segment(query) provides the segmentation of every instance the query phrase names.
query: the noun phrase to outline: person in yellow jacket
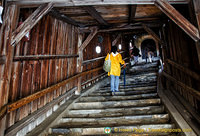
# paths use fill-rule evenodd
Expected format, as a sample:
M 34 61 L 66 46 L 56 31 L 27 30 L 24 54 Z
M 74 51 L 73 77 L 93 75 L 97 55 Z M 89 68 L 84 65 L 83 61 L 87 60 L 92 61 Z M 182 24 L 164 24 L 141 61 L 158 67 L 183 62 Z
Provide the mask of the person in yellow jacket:
M 113 94 L 116 92 L 120 91 L 119 90 L 118 87 L 119 89 L 119 77 L 121 73 L 121 70 L 120 63 L 125 65 L 123 66 L 126 67 L 126 65 L 124 61 L 123 59 L 122 61 L 122 57 L 121 54 L 117 52 L 117 48 L 116 46 L 112 46 L 111 49 L 111 53 L 106 56 L 105 60 L 108 60 L 109 59 L 109 55 L 110 55 L 111 65 L 111 69 L 109 73 L 108 71 L 108 76 L 112 77 L 111 78 L 111 90 Z

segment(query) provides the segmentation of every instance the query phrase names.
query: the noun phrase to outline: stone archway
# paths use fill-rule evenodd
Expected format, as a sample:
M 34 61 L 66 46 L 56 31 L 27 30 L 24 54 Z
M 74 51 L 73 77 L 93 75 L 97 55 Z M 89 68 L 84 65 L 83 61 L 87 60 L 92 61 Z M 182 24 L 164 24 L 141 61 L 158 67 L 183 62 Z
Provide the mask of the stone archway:
M 136 47 L 140 50 L 140 54 L 142 55 L 142 50 L 141 45 L 142 47 L 142 42 L 148 39 L 150 39 L 154 41 L 156 46 L 156 55 L 159 56 L 159 46 L 158 41 L 157 41 L 150 35 L 143 35 L 139 37 L 135 40 L 135 42 L 134 43 Z M 142 59 L 142 56 L 139 58 Z

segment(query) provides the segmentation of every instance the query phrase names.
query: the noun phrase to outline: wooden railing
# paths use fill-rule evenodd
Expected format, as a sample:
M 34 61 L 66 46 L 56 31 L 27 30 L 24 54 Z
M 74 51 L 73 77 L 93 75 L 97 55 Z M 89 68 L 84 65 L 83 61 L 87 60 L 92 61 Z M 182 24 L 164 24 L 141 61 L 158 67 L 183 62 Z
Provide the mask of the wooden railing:
M 93 62 L 98 60 L 105 59 L 106 56 L 101 56 L 103 57 L 100 57 L 88 60 L 83 61 L 82 64 L 83 65 Z M 122 54 L 126 52 L 125 51 L 121 51 L 118 53 Z
M 183 66 L 169 59 L 167 59 L 166 62 L 170 64 L 174 67 L 189 75 L 195 79 L 200 81 L 200 75 L 197 73 L 187 68 L 186 68 Z
M 168 79 L 172 81 L 174 82 L 172 83 L 175 83 L 181 87 L 188 90 L 190 94 L 199 100 L 200 100 L 200 92 L 196 90 L 195 89 L 190 87 L 186 85 L 180 81 L 178 81 L 178 80 L 167 73 L 165 72 L 161 73 Z
M 101 70 L 102 70 L 102 67 L 98 67 L 100 68 L 97 68 L 87 71 L 80 73 L 69 78 L 54 85 L 42 90 L 38 92 L 23 98 L 15 102 L 8 104 L 0 109 L 0 119 L 2 119 L 4 115 L 21 107 L 41 97 L 57 89 L 58 89 L 63 86 L 69 82 L 78 78 L 87 74 Z

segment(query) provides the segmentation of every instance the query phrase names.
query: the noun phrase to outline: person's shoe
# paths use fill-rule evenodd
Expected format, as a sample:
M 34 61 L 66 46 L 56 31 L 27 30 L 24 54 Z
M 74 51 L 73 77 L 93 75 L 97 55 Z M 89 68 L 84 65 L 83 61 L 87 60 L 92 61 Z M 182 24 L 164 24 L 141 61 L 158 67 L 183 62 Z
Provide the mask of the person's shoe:
M 112 91 L 112 96 L 116 95 L 115 94 L 115 91 Z

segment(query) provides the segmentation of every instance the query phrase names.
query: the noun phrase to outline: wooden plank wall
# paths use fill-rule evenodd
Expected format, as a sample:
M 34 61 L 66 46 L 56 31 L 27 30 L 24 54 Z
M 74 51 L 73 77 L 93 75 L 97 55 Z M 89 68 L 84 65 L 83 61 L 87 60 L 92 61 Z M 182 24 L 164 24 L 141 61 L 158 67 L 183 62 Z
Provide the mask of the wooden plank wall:
M 76 74 L 77 73 L 76 69 L 76 65 L 77 58 L 62 58 L 58 59 L 46 59 L 26 61 L 25 60 L 13 62 L 12 71 L 11 82 L 10 84 L 11 88 L 9 94 L 9 101 L 10 103 L 32 94 L 50 86 L 55 84 Z M 15 48 L 15 56 L 38 55 L 50 55 L 77 54 L 78 47 L 77 43 L 78 39 L 78 30 L 76 27 L 53 18 L 47 15 L 31 30 L 30 35 L 30 41 L 21 41 Z M 68 83 L 66 87 L 61 87 L 61 88 L 38 99 L 8 114 L 7 119 L 7 128 L 14 124 L 18 121 L 22 119 L 45 105 L 61 95 L 76 85 L 76 81 Z
M 93 59 L 100 57 L 108 55 L 107 54 L 109 50 L 110 52 L 111 44 L 110 35 L 105 33 L 97 33 L 96 36 L 95 36 L 84 50 L 83 53 L 83 61 Z M 83 71 L 85 71 L 89 70 L 103 66 L 104 59 L 99 59 L 99 60 L 88 63 L 83 65 Z M 105 72 L 102 70 L 99 71 L 94 73 L 92 73 L 87 75 L 82 78 L 82 83 L 86 82 L 86 81 L 91 79 Z M 96 51 L 96 47 L 98 44 L 101 48 L 101 53 L 97 54 Z M 103 37 L 103 41 L 100 45 L 98 41 L 98 36 L 102 36 Z
M 198 56 L 195 44 L 195 42 L 186 34 L 175 24 L 171 21 L 169 21 L 165 28 L 167 45 L 166 49 L 164 52 L 168 58 L 165 59 L 169 59 L 186 68 L 191 70 L 191 71 L 195 72 L 200 75 L 200 66 L 198 62 Z M 199 83 L 200 81 L 191 76 L 190 76 L 179 69 L 170 64 L 166 62 L 165 63 L 165 72 L 171 75 L 172 77 L 190 87 L 196 89 L 194 90 L 200 91 L 200 85 Z M 200 111 L 200 101 L 196 98 L 186 89 L 177 85 L 176 83 L 172 82 L 169 80 L 167 80 L 166 85 L 168 88 L 172 90 L 177 92 L 183 97 L 198 111 Z

